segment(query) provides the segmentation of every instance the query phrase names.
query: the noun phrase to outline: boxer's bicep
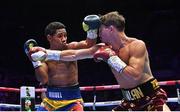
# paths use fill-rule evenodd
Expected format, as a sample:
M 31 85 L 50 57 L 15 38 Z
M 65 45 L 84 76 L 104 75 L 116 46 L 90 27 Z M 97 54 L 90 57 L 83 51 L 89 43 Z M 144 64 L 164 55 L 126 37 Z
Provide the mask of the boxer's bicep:
M 130 75 L 134 77 L 139 77 L 142 73 L 144 68 L 145 62 L 146 48 L 144 44 L 142 43 L 138 43 L 135 47 L 134 46 L 132 50 L 131 48 L 131 52 L 130 55 L 131 55 L 128 62 L 128 65 L 124 70 L 125 73 Z

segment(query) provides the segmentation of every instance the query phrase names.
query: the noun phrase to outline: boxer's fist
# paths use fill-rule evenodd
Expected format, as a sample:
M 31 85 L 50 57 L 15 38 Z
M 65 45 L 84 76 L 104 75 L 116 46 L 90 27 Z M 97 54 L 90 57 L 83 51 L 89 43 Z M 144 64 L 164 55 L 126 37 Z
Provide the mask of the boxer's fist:
M 27 40 L 24 44 L 24 50 L 27 55 L 28 55 L 30 48 L 37 46 L 38 46 L 37 42 L 33 39 L 31 39 Z
M 97 29 L 99 28 L 101 21 L 100 23 L 100 19 L 98 15 L 89 15 L 85 17 L 83 23 L 82 22 L 83 28 L 84 32 L 85 31 Z
M 93 39 L 97 38 L 97 33 L 99 26 L 100 28 L 101 23 L 100 19 L 98 15 L 89 15 L 85 17 L 83 23 L 82 22 L 83 30 L 87 32 L 87 37 L 91 39 Z
M 119 73 L 122 73 L 124 68 L 127 66 L 126 63 L 125 63 L 116 55 L 115 51 L 113 51 L 110 47 L 106 46 L 104 46 L 100 48 L 95 52 L 94 56 L 94 60 L 96 61 L 100 61 L 102 60 L 108 63 L 108 65 Z
M 108 59 L 112 56 L 116 55 L 116 54 L 112 49 L 107 46 L 103 46 L 99 48 L 94 54 L 94 56 L 93 56 L 95 61 L 97 62 L 102 60 L 103 61 L 107 62 Z
M 39 45 L 37 43 L 34 39 L 31 39 L 27 40 L 24 44 L 24 50 L 26 54 L 32 62 L 34 68 L 36 68 L 42 65 L 43 64 L 39 61 L 33 61 L 31 57 L 31 52 L 33 51 L 29 51 L 34 47 Z
M 34 47 L 30 49 L 29 54 L 31 57 L 32 61 L 46 61 L 50 60 L 59 61 L 60 59 L 60 57 L 61 51 L 57 50 L 48 50 L 42 47 Z
M 40 61 L 44 60 L 46 56 L 45 51 L 45 49 L 41 47 L 36 47 L 38 46 L 37 42 L 33 39 L 31 39 L 27 40 L 24 44 L 24 50 L 27 55 L 31 61 Z
M 32 47 L 29 51 L 28 56 L 29 54 L 29 56 L 32 61 L 44 61 L 45 60 L 47 56 L 46 51 L 46 49 L 42 47 Z

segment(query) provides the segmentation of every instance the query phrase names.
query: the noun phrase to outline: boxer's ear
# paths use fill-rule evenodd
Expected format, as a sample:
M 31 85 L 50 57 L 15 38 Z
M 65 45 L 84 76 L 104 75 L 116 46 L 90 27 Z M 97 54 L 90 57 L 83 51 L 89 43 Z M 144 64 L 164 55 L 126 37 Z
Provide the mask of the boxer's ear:
M 50 42 L 52 38 L 52 36 L 48 34 L 47 36 L 47 40 Z

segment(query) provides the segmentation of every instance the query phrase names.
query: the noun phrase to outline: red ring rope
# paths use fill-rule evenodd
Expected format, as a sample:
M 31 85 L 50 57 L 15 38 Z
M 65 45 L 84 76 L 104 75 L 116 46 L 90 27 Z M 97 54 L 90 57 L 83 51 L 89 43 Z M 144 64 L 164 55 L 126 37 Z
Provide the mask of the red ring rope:
M 80 87 L 80 90 L 83 91 L 93 91 L 94 89 L 98 91 L 104 90 L 108 90 L 119 89 L 120 87 L 120 85 L 106 85 L 104 86 L 88 86 Z M 178 84 L 180 84 L 180 80 L 173 80 L 171 81 L 163 81 L 159 82 L 159 85 L 164 86 L 170 86 Z M 1 91 L 10 92 L 20 92 L 20 89 L 18 88 L 12 88 L 4 87 L 0 87 L 0 93 Z M 46 88 L 38 88 L 34 90 L 37 92 L 42 92 L 46 91 Z
M 0 87 L 0 91 L 11 92 L 19 92 L 20 90 L 21 89 L 15 88 L 10 88 L 4 87 Z

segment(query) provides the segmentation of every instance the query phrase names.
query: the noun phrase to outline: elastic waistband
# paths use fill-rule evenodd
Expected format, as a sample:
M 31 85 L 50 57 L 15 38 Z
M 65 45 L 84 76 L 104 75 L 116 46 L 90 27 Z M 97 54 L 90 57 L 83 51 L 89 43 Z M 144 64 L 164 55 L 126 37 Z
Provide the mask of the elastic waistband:
M 75 85 L 75 86 L 64 87 L 60 87 L 48 86 L 47 88 L 46 97 L 53 100 L 68 100 L 77 99 L 81 98 L 81 95 L 79 85 Z
M 156 89 L 157 91 L 158 87 L 159 89 L 160 87 L 157 80 L 154 78 L 153 78 L 148 81 L 144 83 L 133 88 L 127 89 L 121 89 L 123 96 L 126 100 L 131 101 L 137 100 L 143 98 L 144 96 L 148 96 L 154 93 Z

